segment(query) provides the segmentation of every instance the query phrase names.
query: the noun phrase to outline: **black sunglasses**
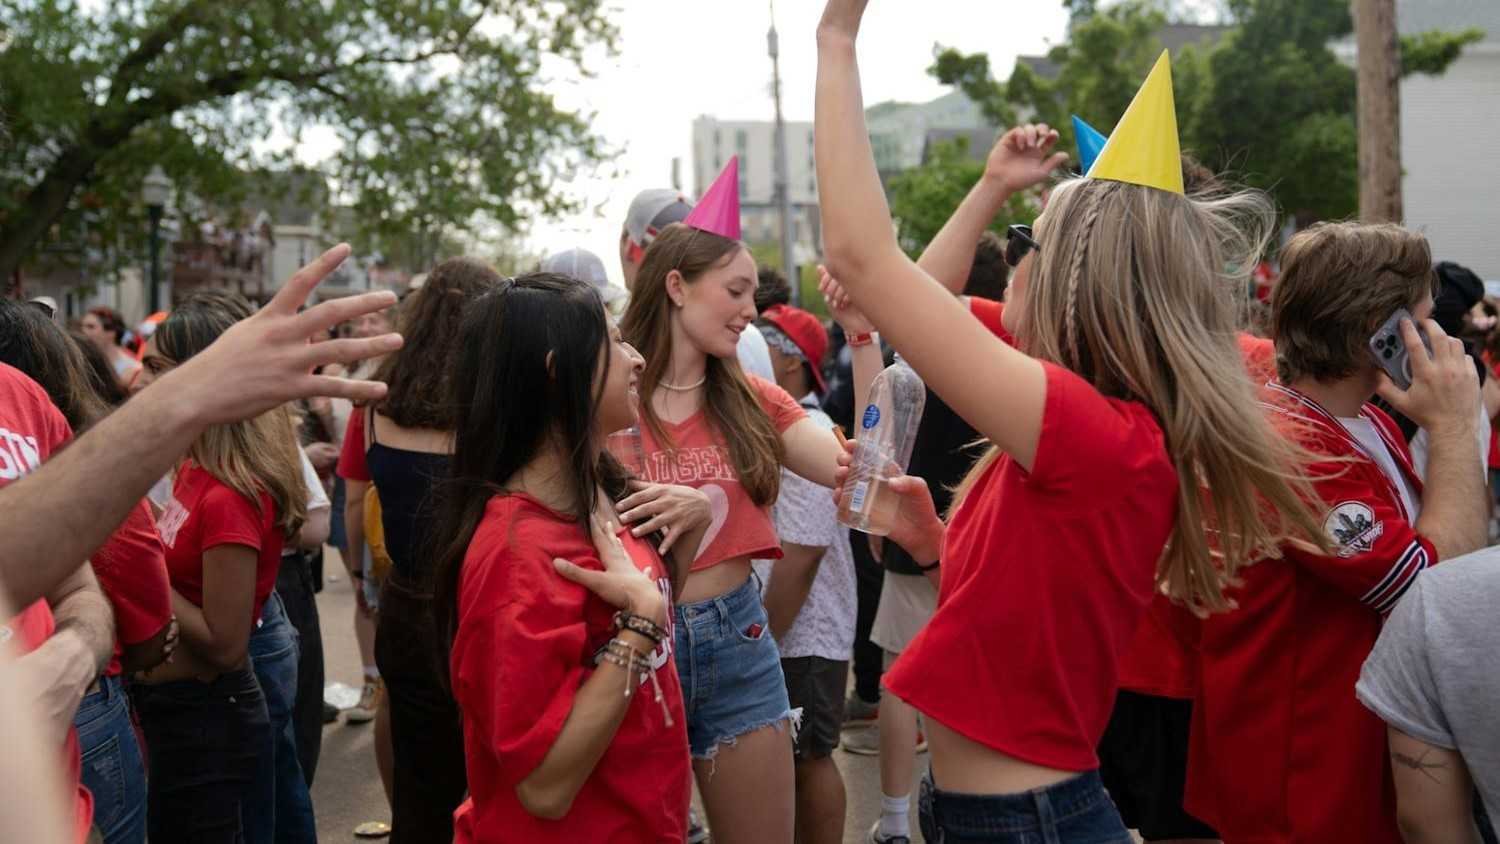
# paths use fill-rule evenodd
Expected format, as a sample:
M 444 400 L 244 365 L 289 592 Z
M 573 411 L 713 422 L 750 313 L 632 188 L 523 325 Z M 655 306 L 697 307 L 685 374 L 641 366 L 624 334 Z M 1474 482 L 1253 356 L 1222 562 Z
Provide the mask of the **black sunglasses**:
M 1041 251 L 1041 246 L 1032 236 L 1032 226 L 1021 224 L 1008 226 L 1004 259 L 1008 266 L 1015 268 L 1026 255 L 1033 250 Z

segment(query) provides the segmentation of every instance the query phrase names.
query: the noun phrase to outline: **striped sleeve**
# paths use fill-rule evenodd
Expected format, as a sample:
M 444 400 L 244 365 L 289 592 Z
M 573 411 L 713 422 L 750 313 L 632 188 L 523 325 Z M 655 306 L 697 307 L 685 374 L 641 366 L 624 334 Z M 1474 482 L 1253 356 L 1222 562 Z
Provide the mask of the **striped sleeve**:
M 1315 485 L 1326 506 L 1324 526 L 1335 552 L 1327 555 L 1293 551 L 1289 556 L 1313 574 L 1383 615 L 1391 611 L 1423 570 L 1439 562 L 1431 542 L 1419 534 L 1407 519 L 1374 465 L 1342 463 L 1335 466 L 1323 466 L 1330 472 L 1314 471 Z

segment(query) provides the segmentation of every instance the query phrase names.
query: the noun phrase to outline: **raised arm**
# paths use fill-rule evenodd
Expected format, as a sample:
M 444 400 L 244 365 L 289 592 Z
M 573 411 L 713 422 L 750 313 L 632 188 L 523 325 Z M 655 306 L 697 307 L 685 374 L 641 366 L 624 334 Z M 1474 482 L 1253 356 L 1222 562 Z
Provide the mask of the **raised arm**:
M 971 316 L 955 296 L 907 258 L 897 247 L 864 122 L 855 51 L 855 39 L 865 3 L 860 0 L 831 0 L 817 34 L 819 55 L 815 121 L 815 153 L 822 206 L 823 231 L 830 269 L 870 320 L 945 402 L 986 437 L 1029 469 L 1039 436 L 1045 395 L 1045 373 L 1039 363 L 1000 341 Z M 1033 146 L 1016 142 L 1007 167 L 1034 169 L 1046 165 L 1056 135 L 1038 128 L 1043 141 Z M 1013 128 L 1012 135 L 1030 130 Z
M 204 351 L 153 383 L 27 477 L 0 490 L 0 580 L 11 606 L 26 606 L 49 591 L 95 552 L 133 507 L 173 465 L 205 426 L 248 418 L 295 398 L 318 395 L 370 400 L 384 395 L 384 384 L 312 375 L 313 368 L 326 363 L 382 354 L 399 347 L 401 338 L 394 334 L 366 340 L 340 340 L 309 344 L 307 339 L 337 323 L 394 304 L 394 296 L 386 291 L 330 301 L 298 313 L 313 288 L 348 256 L 349 246 L 340 244 L 298 272 L 265 308 L 233 327 Z
M 1039 178 L 1029 183 L 1011 184 L 1006 181 L 1007 170 L 1005 166 L 1011 153 L 1006 144 L 1014 145 L 1023 140 L 1033 144 L 1040 140 L 1039 127 L 1024 127 L 1029 131 L 1023 136 L 1003 133 L 997 140 L 989 155 L 984 172 L 917 261 L 919 267 L 955 295 L 961 294 L 968 279 L 979 239 L 1005 205 L 1010 196 L 1035 184 L 1067 161 L 1066 153 L 1055 153 L 1042 164 L 1042 169 L 1028 174 Z
M 834 434 L 810 419 L 803 419 L 784 432 L 785 464 L 794 474 L 831 489 L 835 486 L 834 474 L 843 449 Z M 864 344 L 850 347 L 856 420 L 868 402 L 870 390 L 875 378 L 883 369 L 884 361 L 879 342 L 873 340 Z M 871 333 L 875 328 L 860 311 L 841 297 L 830 299 L 825 297 L 831 312 L 848 337 Z M 824 266 L 820 266 L 820 289 L 839 289 Z

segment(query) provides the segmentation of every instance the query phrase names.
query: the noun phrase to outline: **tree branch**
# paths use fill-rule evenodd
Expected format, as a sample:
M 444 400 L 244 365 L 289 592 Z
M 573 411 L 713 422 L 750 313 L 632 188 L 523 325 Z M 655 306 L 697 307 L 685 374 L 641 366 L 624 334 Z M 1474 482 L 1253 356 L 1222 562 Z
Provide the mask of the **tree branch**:
M 133 82 L 143 68 L 164 51 L 165 47 L 184 32 L 190 24 L 197 20 L 209 4 L 208 0 L 190 0 L 156 27 L 145 35 L 135 49 L 124 57 L 112 78 L 109 100 L 116 103 L 127 94 Z

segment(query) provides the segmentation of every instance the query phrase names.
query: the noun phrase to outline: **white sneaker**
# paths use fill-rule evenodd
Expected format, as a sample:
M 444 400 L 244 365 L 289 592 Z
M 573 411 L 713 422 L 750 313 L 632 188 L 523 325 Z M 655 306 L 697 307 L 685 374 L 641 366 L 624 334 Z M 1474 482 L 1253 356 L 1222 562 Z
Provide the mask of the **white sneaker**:
M 869 840 L 870 844 L 911 844 L 911 840 L 909 836 L 900 835 L 892 836 L 883 836 L 880 832 L 880 824 L 878 818 L 871 828 L 869 835 Z

